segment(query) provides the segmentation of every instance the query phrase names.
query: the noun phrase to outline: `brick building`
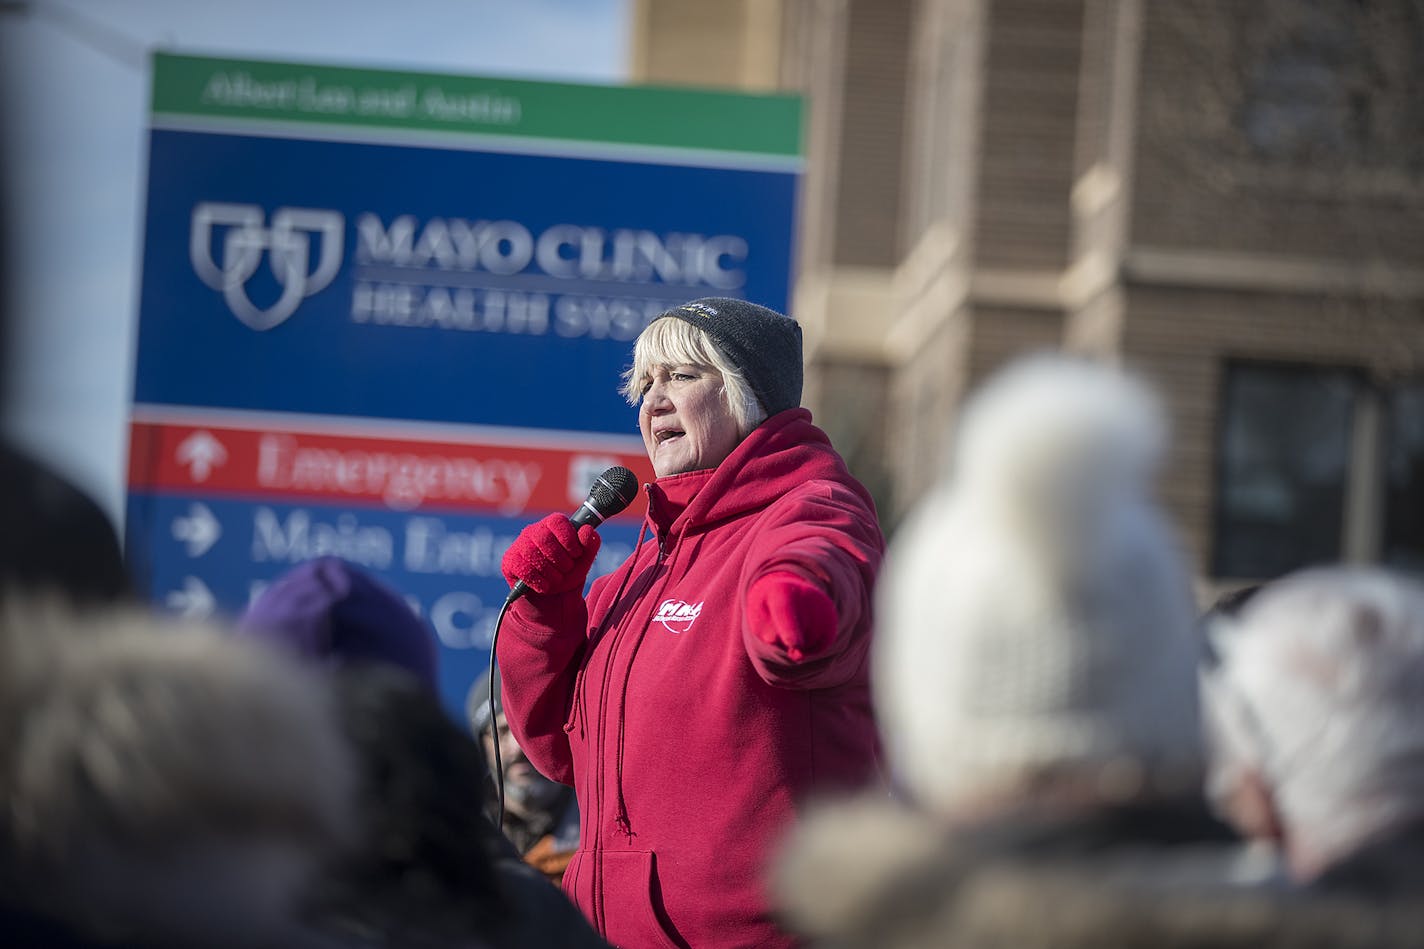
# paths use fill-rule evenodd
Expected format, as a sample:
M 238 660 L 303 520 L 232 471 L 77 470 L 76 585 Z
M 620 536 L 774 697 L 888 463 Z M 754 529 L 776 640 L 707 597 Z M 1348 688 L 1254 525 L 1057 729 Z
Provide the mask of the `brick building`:
M 636 0 L 634 7 L 634 80 L 796 90 L 806 95 L 806 151 L 793 312 L 807 329 L 807 403 L 878 498 L 889 528 L 924 489 L 940 463 L 958 402 L 968 387 L 1016 352 L 1058 346 L 1134 366 L 1163 388 L 1176 435 L 1161 490 L 1203 579 L 1220 582 L 1269 577 L 1304 564 L 1345 559 L 1424 567 L 1424 104 L 1424 11 L 1408 0 L 1363 4 L 1338 0 L 824 0 Z

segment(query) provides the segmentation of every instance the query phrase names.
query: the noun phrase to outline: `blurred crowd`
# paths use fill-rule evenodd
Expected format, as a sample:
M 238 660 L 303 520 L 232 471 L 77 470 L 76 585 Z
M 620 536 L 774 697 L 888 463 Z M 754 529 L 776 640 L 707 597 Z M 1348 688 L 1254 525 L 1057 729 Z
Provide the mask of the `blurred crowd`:
M 938 485 L 894 538 L 878 592 L 875 697 L 895 784 L 889 794 L 828 803 L 794 830 L 773 879 L 790 926 L 819 945 L 868 947 L 1385 946 L 1417 944 L 1423 931 L 1412 897 L 1418 892 L 1424 801 L 1414 777 L 1424 763 L 1424 585 L 1375 567 L 1322 565 L 1197 604 L 1181 546 L 1153 495 L 1154 477 L 1168 450 L 1168 431 L 1156 392 L 1128 372 L 1054 355 L 1011 364 L 975 393 L 959 421 L 954 452 Z
M 127 582 L 116 535 L 98 507 L 62 479 L 17 451 L 6 448 L 0 650 L 0 928 L 9 947 L 441 947 L 605 945 L 552 884 L 526 861 L 490 820 L 491 781 L 484 751 L 467 728 L 448 717 L 435 692 L 435 635 L 396 592 L 346 562 L 327 557 L 299 565 L 268 587 L 240 618 L 210 623 L 166 618 L 139 603 Z
M 1182 547 L 1152 493 L 1169 445 L 1164 413 L 1152 388 L 1126 371 L 1050 354 L 1013 362 L 968 400 L 939 482 L 893 537 L 878 587 L 872 664 L 876 718 L 886 752 L 884 783 L 870 792 L 815 801 L 786 836 L 764 879 L 782 926 L 811 945 L 842 947 L 1404 946 L 1424 942 L 1424 914 L 1414 906 L 1424 875 L 1424 584 L 1378 567 L 1324 564 L 1199 603 Z M 470 686 L 467 722 L 454 722 L 435 695 L 438 652 L 432 632 L 392 588 L 340 559 L 311 560 L 278 579 L 238 618 L 204 623 L 166 618 L 135 597 L 112 526 L 92 500 L 19 451 L 4 449 L 0 549 L 0 931 L 13 947 L 604 946 L 558 886 L 578 842 L 578 801 L 529 765 L 503 719 L 498 671 Z

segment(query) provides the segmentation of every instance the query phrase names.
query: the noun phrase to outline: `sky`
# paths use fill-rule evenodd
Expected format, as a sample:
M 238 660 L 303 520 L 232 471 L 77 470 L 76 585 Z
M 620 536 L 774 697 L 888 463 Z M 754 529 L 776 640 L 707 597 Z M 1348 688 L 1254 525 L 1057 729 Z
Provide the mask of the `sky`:
M 4 433 L 93 496 L 118 524 L 122 515 L 128 410 L 131 402 L 146 171 L 146 140 L 151 50 L 351 66 L 616 84 L 627 79 L 629 0 L 247 0 L 240 4 L 198 0 L 0 0 L 0 83 L 4 115 L 3 142 L 10 358 L 4 372 Z

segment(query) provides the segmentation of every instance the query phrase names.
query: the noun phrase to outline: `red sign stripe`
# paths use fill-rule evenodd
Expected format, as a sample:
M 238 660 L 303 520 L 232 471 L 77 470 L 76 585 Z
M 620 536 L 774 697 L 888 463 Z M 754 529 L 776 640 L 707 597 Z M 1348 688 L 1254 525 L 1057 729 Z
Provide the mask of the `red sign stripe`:
M 403 510 L 482 511 L 512 516 L 571 509 L 583 500 L 593 479 L 609 465 L 626 465 L 645 482 L 653 477 L 646 455 L 592 448 L 585 450 L 343 434 L 207 425 L 132 422 L 130 428 L 129 489 L 281 499 L 314 499 Z M 645 506 L 638 500 L 622 518 L 640 517 Z

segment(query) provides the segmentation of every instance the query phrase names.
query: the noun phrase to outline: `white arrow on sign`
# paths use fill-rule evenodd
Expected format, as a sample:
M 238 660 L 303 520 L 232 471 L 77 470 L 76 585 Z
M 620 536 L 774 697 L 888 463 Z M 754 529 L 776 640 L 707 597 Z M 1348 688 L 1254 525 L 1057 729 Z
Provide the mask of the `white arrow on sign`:
M 212 614 L 216 605 L 215 599 L 205 584 L 198 578 L 191 576 L 185 576 L 182 590 L 169 592 L 166 597 L 166 603 L 169 608 L 178 611 L 182 616 L 190 618 L 203 618 Z
M 176 458 L 179 464 L 189 468 L 191 478 L 196 482 L 203 482 L 208 478 L 214 468 L 222 465 L 227 460 L 228 454 L 223 444 L 214 436 L 205 430 L 197 430 L 177 445 Z
M 220 523 L 208 508 L 203 503 L 191 502 L 187 517 L 178 517 L 173 520 L 171 527 L 173 537 L 186 544 L 188 556 L 195 558 L 201 556 L 207 552 L 222 535 Z

